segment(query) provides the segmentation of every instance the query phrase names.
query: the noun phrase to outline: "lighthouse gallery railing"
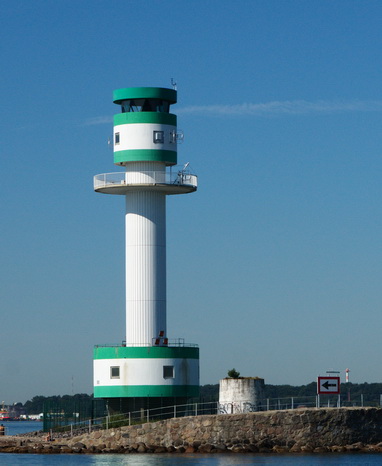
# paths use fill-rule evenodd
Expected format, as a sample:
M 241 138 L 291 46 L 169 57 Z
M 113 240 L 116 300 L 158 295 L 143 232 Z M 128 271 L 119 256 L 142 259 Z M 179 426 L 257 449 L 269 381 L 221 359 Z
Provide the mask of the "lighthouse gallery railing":
M 197 176 L 181 170 L 179 171 L 149 171 L 127 172 L 123 172 L 105 173 L 94 176 L 94 189 L 111 186 L 132 185 L 180 185 L 197 187 Z

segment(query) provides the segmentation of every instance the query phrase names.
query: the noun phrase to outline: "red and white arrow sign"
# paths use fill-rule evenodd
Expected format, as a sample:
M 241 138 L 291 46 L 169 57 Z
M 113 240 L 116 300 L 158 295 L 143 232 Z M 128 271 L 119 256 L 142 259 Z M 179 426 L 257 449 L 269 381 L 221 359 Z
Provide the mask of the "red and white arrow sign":
M 318 377 L 317 382 L 317 393 L 320 394 L 340 394 L 340 377 Z

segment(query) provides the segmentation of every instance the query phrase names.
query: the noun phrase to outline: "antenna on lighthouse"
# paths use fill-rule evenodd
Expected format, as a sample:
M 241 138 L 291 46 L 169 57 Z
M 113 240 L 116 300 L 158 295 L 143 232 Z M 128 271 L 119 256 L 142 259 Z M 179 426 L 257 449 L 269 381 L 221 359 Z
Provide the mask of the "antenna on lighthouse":
M 172 77 L 171 79 L 171 84 L 174 90 L 177 90 L 177 83 Z

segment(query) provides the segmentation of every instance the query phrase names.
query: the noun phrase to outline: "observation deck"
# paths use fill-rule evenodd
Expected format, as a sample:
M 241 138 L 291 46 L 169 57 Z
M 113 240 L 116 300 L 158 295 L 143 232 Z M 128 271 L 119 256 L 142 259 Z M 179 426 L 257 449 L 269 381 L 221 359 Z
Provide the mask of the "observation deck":
M 198 348 L 198 344 L 185 342 L 184 338 L 175 338 L 171 339 L 165 338 L 166 342 L 157 342 L 155 338 L 153 338 L 151 343 L 144 343 L 126 344 L 126 341 L 122 341 L 122 344 L 98 344 L 93 346 L 96 348 L 119 348 L 123 347 L 132 348 L 141 348 L 168 347 L 173 348 L 177 347 L 188 348 Z
M 100 193 L 121 195 L 125 195 L 130 192 L 141 190 L 142 191 L 159 191 L 168 194 L 186 194 L 197 190 L 197 176 L 183 170 L 177 171 L 169 170 L 171 171 L 133 171 L 109 173 L 99 174 L 94 177 L 94 190 Z

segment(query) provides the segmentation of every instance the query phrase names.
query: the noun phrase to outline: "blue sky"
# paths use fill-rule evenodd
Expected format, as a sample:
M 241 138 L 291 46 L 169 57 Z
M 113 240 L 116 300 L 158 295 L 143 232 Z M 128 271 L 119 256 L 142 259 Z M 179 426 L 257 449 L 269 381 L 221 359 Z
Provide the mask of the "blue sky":
M 197 194 L 169 197 L 167 210 L 168 330 L 170 338 L 184 337 L 187 342 L 201 345 L 201 384 L 217 383 L 233 366 L 245 376 L 262 376 L 267 384 L 307 384 L 327 370 L 350 370 L 351 382 L 382 382 L 380 367 L 382 280 L 382 135 L 381 41 L 382 5 L 379 1 L 272 0 L 230 1 L 43 0 L 3 2 L 0 20 L 2 69 L 1 80 L 1 247 L 0 251 L 1 315 L 1 369 L 0 398 L 7 403 L 25 401 L 33 396 L 92 392 L 92 345 L 120 343 L 124 338 L 124 200 L 93 193 L 92 178 L 94 174 L 116 171 L 107 141 L 112 132 L 112 116 L 119 109 L 111 103 L 113 89 L 136 86 L 171 87 L 171 77 L 178 83 L 178 104 L 172 108 L 186 137 L 177 154 L 180 164 L 187 162 L 200 179 Z

